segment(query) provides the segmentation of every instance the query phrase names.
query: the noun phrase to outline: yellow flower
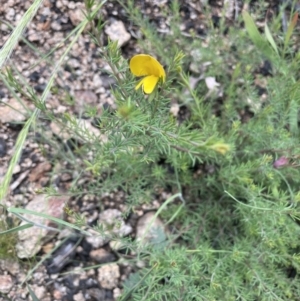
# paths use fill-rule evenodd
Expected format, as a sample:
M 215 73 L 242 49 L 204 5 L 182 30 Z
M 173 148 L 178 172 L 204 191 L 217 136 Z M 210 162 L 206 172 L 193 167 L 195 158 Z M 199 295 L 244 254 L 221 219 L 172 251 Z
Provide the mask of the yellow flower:
M 151 94 L 156 86 L 161 77 L 164 83 L 166 75 L 163 66 L 153 57 L 149 55 L 145 54 L 140 54 L 132 57 L 130 61 L 130 69 L 133 75 L 140 77 L 141 75 L 145 77 L 136 85 L 135 90 L 139 89 L 142 85 L 143 91 L 147 94 Z

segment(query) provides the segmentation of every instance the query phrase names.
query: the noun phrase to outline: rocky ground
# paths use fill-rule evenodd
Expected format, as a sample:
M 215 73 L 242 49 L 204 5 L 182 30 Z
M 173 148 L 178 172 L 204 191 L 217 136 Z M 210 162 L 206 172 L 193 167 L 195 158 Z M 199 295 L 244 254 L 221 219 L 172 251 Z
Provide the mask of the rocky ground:
M 124 196 L 122 192 L 115 192 L 108 195 L 83 195 L 79 197 L 73 197 L 67 194 L 62 196 L 54 196 L 49 199 L 38 191 L 53 182 L 62 192 L 68 191 L 72 184 L 72 180 L 79 175 L 67 168 L 68 163 L 63 161 L 53 164 L 50 140 L 59 137 L 63 144 L 68 144 L 72 137 L 54 122 L 44 121 L 43 137 L 39 137 L 39 130 L 30 134 L 25 144 L 21 159 L 14 171 L 9 194 L 3 201 L 5 206 L 21 207 L 38 212 L 43 212 L 74 223 L 74 217 L 66 211 L 66 203 L 68 209 L 79 213 L 85 217 L 88 225 L 95 225 L 99 222 L 111 230 L 101 237 L 88 228 L 89 236 L 79 235 L 77 231 L 54 229 L 55 225 L 49 221 L 45 224 L 42 218 L 24 215 L 23 223 L 29 220 L 37 226 L 19 232 L 15 252 L 19 261 L 4 258 L 0 258 L 0 300 L 30 300 L 28 288 L 23 283 L 28 284 L 40 300 L 116 300 L 122 290 L 122 283 L 130 273 L 143 266 L 131 265 L 121 260 L 129 255 L 122 253 L 122 246 L 113 239 L 114 236 L 141 239 L 150 220 L 163 199 L 168 197 L 167 192 L 161 192 L 161 196 L 126 219 L 121 215 L 126 208 L 122 201 Z M 45 0 L 42 6 L 24 34 L 24 38 L 16 48 L 8 64 L 14 67 L 26 78 L 37 93 L 42 93 L 53 68 L 53 62 L 57 61 L 65 49 L 58 47 L 54 53 L 41 63 L 35 64 L 41 57 L 40 53 L 46 54 L 68 35 L 84 18 L 82 1 L 54 0 Z M 100 56 L 97 48 L 91 41 L 89 34 L 85 32 L 72 49 L 67 60 L 56 81 L 56 85 L 62 93 L 52 93 L 47 101 L 47 107 L 57 114 L 72 111 L 79 119 L 84 112 L 85 104 L 95 106 L 100 113 L 104 105 L 114 107 L 114 101 L 109 89 L 115 81 L 104 71 L 110 69 Z M 21 96 L 24 105 L 20 104 L 9 90 L 0 82 L 0 173 L 0 183 L 6 173 L 16 140 L 23 123 L 34 105 Z M 101 12 L 106 23 L 101 38 L 105 46 L 108 39 L 117 40 L 126 60 L 139 51 L 135 40 L 141 36 L 141 32 L 127 17 L 123 8 L 114 1 L 108 1 Z M 224 11 L 223 1 L 191 1 L 182 1 L 181 15 L 183 20 L 181 26 L 182 33 L 188 35 L 191 29 L 195 29 L 197 35 L 206 36 L 206 22 L 217 22 Z M 8 39 L 12 27 L 16 25 L 32 1 L 16 0 L 7 0 L 0 7 L 0 47 Z M 161 11 L 171 1 L 161 0 L 159 1 L 136 1 L 145 16 L 155 23 L 159 32 L 168 35 L 168 23 Z M 225 11 L 230 22 L 234 22 L 235 15 L 239 14 L 244 5 L 242 1 L 225 1 L 227 5 Z M 98 130 L 90 119 L 81 119 L 82 126 L 97 134 Z M 211 7 L 209 16 L 203 14 L 203 5 L 208 2 Z M 75 101 L 75 105 L 66 105 L 65 98 L 71 96 Z M 90 179 L 90 174 L 83 174 L 81 182 L 86 184 Z M 155 227 L 160 227 L 166 232 L 160 219 L 156 219 Z

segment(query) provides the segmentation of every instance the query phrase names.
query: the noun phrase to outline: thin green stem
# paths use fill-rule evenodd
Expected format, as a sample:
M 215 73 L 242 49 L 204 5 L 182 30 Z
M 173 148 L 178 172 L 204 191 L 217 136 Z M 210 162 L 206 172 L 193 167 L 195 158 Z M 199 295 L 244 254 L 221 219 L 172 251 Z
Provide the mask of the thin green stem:
M 200 100 L 193 89 L 191 87 L 189 83 L 189 81 L 186 75 L 181 71 L 182 72 L 179 72 L 180 77 L 185 87 L 186 87 L 193 98 L 197 107 L 199 117 L 200 117 L 201 126 L 204 127 L 205 123 L 203 113 L 201 109 L 199 104 L 200 102 Z

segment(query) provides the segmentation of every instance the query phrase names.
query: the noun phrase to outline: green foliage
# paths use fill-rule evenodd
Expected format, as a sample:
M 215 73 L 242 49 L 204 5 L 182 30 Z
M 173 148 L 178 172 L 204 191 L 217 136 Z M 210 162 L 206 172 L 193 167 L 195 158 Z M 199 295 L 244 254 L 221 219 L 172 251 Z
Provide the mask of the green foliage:
M 16 231 L 18 231 L 18 229 L 14 228 L 14 226 L 11 218 L 7 217 L 7 215 L 2 212 L 2 216 L 0 220 L 0 259 L 15 258 L 16 254 L 15 253 L 15 249 L 14 247 L 17 240 L 17 235 Z M 0 207 L 1 212 L 2 211 L 3 207 Z M 12 228 L 15 229 L 13 231 Z
M 162 204 L 158 212 L 172 230 L 166 243 L 163 233 L 158 233 L 157 244 L 142 247 L 127 241 L 126 246 L 137 254 L 136 258 L 144 261 L 145 268 L 137 269 L 124 284 L 124 291 L 119 300 L 188 300 L 297 300 L 300 293 L 299 276 L 300 271 L 299 214 L 300 191 L 299 152 L 299 110 L 300 94 L 298 74 L 299 58 L 289 47 L 297 18 L 293 18 L 286 34 L 267 24 L 262 35 L 250 14 L 244 12 L 239 20 L 244 20 L 246 29 L 231 27 L 227 36 L 222 35 L 224 28 L 207 27 L 209 38 L 204 42 L 194 32 L 183 36 L 180 27 L 180 1 L 172 1 L 172 5 L 164 13 L 169 20 L 171 34 L 162 36 L 140 12 L 132 0 L 120 1 L 131 19 L 140 29 L 144 37 L 138 41 L 143 52 L 155 55 L 167 71 L 166 82 L 150 96 L 134 89 L 137 81 L 129 71 L 128 63 L 114 41 L 102 46 L 99 36 L 103 27 L 93 23 L 93 1 L 86 1 L 87 19 L 92 25 L 91 34 L 101 55 L 111 68 L 111 74 L 118 84 L 112 89 L 116 110 L 104 109 L 100 117 L 93 108 L 87 108 L 88 115 L 97 118 L 101 139 L 79 124 L 78 118 L 71 113 L 55 114 L 43 106 L 36 105 L 43 120 L 55 121 L 80 141 L 73 151 L 63 151 L 63 146 L 53 141 L 48 142 L 56 146 L 56 159 L 67 161 L 70 169 L 77 171 L 79 176 L 74 181 L 69 193 L 73 195 L 109 193 L 118 189 L 125 192 L 128 214 L 151 200 L 159 191 L 168 190 L 173 196 Z M 182 119 L 170 113 L 173 101 L 189 113 Z M 263 76 L 257 71 L 267 58 L 272 66 L 272 75 Z M 214 76 L 221 87 L 209 91 L 203 79 Z M 84 188 L 78 183 L 82 173 L 90 175 L 91 181 Z M 259 96 L 255 82 L 262 82 L 266 91 L 264 97 Z M 12 71 L 6 79 L 16 89 L 20 89 Z M 78 216 L 78 224 L 60 223 L 78 230 L 85 221 Z M 272 163 L 284 157 L 287 161 L 279 168 Z M 26 135 L 17 140 L 17 152 L 24 141 Z M 11 213 L 23 213 L 24 209 L 8 208 Z M 198 77 L 197 85 L 191 85 L 191 77 Z M 191 63 L 199 67 L 190 74 Z M 43 123 L 37 120 L 40 126 L 36 129 L 43 129 Z M 30 121 L 24 128 L 29 131 Z M 46 94 L 40 99 L 43 105 Z M 4 182 L 7 188 L 10 177 Z M 76 34 L 83 33 L 81 27 Z
M 274 58 L 273 57 L 273 52 L 270 46 L 272 46 L 276 53 L 278 53 L 277 47 L 272 36 L 268 27 L 267 23 L 266 22 L 265 29 L 266 39 L 263 38 L 259 32 L 257 27 L 255 23 L 247 11 L 243 11 L 243 17 L 245 24 L 245 26 L 251 39 L 255 45 L 264 55 L 270 59 Z M 270 45 L 268 43 L 269 41 Z

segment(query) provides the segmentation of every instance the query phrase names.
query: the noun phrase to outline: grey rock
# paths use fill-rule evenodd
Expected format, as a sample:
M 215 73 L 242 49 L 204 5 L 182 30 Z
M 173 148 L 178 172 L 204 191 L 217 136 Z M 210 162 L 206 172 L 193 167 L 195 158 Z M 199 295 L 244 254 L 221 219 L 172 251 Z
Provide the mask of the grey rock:
M 21 225 L 29 223 L 28 221 L 33 222 L 35 226 L 26 229 L 22 231 L 18 232 L 18 241 L 16 245 L 17 252 L 18 258 L 29 258 L 37 254 L 41 248 L 43 242 L 50 239 L 53 236 L 54 232 L 49 230 L 49 227 L 55 228 L 58 225 L 48 220 L 47 220 L 42 217 L 34 215 L 24 214 L 23 216 L 27 221 L 22 221 Z M 58 197 L 52 197 L 47 199 L 45 195 L 37 195 L 32 201 L 27 204 L 26 209 L 39 213 L 44 213 L 52 216 L 58 218 L 62 218 L 64 214 L 64 206 L 68 199 L 68 198 L 64 196 Z
M 74 236 L 75 237 L 71 237 L 61 244 L 59 248 L 55 251 L 47 262 L 47 270 L 49 274 L 54 274 L 58 273 L 74 258 L 76 251 L 76 245 L 79 239 Z
M 116 209 L 108 209 L 100 213 L 99 218 L 99 223 L 103 228 L 102 234 L 92 229 L 87 230 L 94 236 L 87 237 L 86 240 L 96 249 L 100 248 L 111 240 L 110 236 L 115 235 L 119 237 L 123 237 L 129 235 L 133 230 L 131 226 L 126 224 L 122 218 L 122 212 Z
M 0 157 L 4 157 L 6 155 L 7 149 L 6 141 L 2 138 L 0 136 Z
M 7 294 L 12 288 L 14 284 L 12 277 L 9 275 L 0 275 L 0 293 Z
M 107 75 L 102 75 L 101 78 L 103 88 L 108 89 L 112 86 L 116 84 L 116 82 L 115 78 L 112 77 Z
M 86 230 L 92 235 L 87 237 L 86 236 L 86 241 L 90 244 L 91 244 L 93 248 L 97 249 L 101 247 L 106 244 L 109 240 L 110 239 L 104 236 L 106 235 L 102 235 L 98 232 L 92 229 L 90 229 Z
M 7 12 L 6 11 L 6 16 L 9 21 L 13 21 L 15 17 L 15 9 L 13 8 L 9 8 Z
M 32 291 L 34 292 L 38 300 L 42 300 L 44 297 L 46 293 L 46 288 L 43 286 L 37 285 L 35 284 L 31 286 Z
M 92 250 L 89 255 L 90 255 L 90 258 L 94 260 L 98 263 L 105 263 L 114 261 L 117 258 L 110 252 L 109 252 L 102 248 L 99 249 L 93 250 Z
M 12 98 L 6 103 L 9 105 L 5 106 L 0 106 L 0 121 L 3 123 L 17 122 L 24 121 L 25 119 L 26 110 L 16 99 Z
M 86 300 L 100 300 L 98 301 L 102 300 L 105 300 L 105 290 L 102 290 L 98 288 L 91 288 L 86 290 L 86 295 L 85 293 Z
M 118 284 L 120 276 L 120 270 L 118 265 L 114 263 L 106 265 L 105 265 L 99 268 L 98 269 L 98 280 L 102 288 L 109 289 L 114 289 Z
M 57 21 L 55 21 L 51 23 L 51 28 L 56 31 L 60 31 L 62 28 L 61 24 Z
M 118 42 L 118 46 L 121 47 L 127 43 L 130 40 L 131 36 L 126 30 L 124 23 L 121 21 L 113 21 L 111 24 L 105 27 L 105 32 L 109 37 L 112 41 L 116 41 Z
M 166 239 L 166 232 L 165 227 L 163 223 L 159 217 L 155 217 L 155 212 L 148 212 L 139 219 L 137 224 L 136 233 L 136 240 L 142 244 L 148 243 L 153 244 L 158 244 L 162 242 Z
M 83 1 L 82 3 L 78 2 L 77 4 L 76 2 L 76 7 L 73 9 L 70 9 L 70 7 L 69 8 L 69 17 L 71 21 L 71 23 L 75 26 L 79 25 L 79 23 L 83 21 L 85 17 L 84 12 L 85 9 Z M 71 8 L 74 8 L 73 7 L 72 5 Z
M 76 301 L 85 301 L 86 300 L 82 292 L 81 291 L 79 292 L 73 296 L 73 300 Z
M 75 92 L 76 104 L 76 105 L 81 104 L 79 105 L 83 106 L 87 104 L 94 104 L 97 102 L 98 98 L 96 94 L 93 91 L 89 90 L 80 90 Z
M 4 270 L 5 271 L 9 271 L 10 274 L 14 276 L 15 276 L 19 273 L 20 269 L 20 267 L 19 263 L 13 260 L 9 259 L 2 259 L 4 260 L 0 260 L 0 274 L 2 274 Z

